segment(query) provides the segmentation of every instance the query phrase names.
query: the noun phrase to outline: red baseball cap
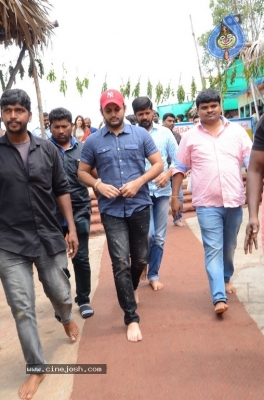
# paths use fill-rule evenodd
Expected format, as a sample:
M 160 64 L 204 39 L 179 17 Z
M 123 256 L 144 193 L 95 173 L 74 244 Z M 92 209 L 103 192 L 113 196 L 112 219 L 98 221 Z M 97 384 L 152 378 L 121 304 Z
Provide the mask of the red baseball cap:
M 124 98 L 122 94 L 118 91 L 113 89 L 108 89 L 101 95 L 100 102 L 100 106 L 101 106 L 103 110 L 108 104 L 113 103 L 119 106 L 120 107 L 122 107 L 124 103 Z

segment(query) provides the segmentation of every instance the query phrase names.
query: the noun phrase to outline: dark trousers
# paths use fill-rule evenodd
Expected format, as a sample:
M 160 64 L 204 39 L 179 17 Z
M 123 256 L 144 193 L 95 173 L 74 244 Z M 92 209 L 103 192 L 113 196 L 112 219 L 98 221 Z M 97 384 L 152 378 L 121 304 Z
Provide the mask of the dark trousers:
M 101 215 L 102 222 L 106 233 L 109 253 L 112 263 L 114 279 L 119 303 L 125 314 L 124 319 L 126 326 L 133 322 L 139 322 L 139 317 L 136 312 L 137 307 L 133 291 L 137 289 L 142 271 L 147 264 L 148 250 L 148 236 L 150 216 L 149 206 L 143 210 L 139 212 L 135 212 L 129 217 L 119 218 L 103 213 Z
M 89 259 L 89 250 L 88 246 L 90 229 L 90 219 L 84 219 L 75 223 L 79 244 L 78 252 L 72 261 L 75 273 L 76 291 L 77 296 L 75 297 L 75 301 L 79 306 L 86 303 L 90 303 L 89 297 L 91 289 L 91 273 Z M 67 227 L 63 227 L 64 234 L 66 234 L 68 230 Z

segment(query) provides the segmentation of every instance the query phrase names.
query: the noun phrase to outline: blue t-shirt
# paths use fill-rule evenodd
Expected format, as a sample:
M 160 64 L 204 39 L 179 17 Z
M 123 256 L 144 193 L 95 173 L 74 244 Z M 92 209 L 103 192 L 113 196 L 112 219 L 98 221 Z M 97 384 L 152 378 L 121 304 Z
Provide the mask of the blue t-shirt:
M 154 142 L 147 130 L 137 126 L 124 124 L 123 131 L 117 136 L 109 131 L 107 125 L 86 139 L 81 156 L 81 161 L 97 169 L 98 177 L 101 178 L 103 183 L 110 184 L 119 189 L 122 185 L 138 178 L 145 173 L 145 159 L 158 151 Z M 113 199 L 109 199 L 100 194 L 98 200 L 100 212 L 121 218 L 131 216 L 133 212 L 140 211 L 152 203 L 149 195 L 148 184 L 144 184 L 139 190 L 135 197 L 131 198 L 125 198 L 121 196 Z

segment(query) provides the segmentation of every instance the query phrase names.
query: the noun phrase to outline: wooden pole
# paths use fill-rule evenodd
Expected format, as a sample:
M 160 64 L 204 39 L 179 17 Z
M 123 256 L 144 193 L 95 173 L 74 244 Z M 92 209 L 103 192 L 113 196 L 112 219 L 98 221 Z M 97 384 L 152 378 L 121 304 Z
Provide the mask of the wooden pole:
M 236 0 L 233 0 L 234 8 L 235 13 L 238 14 L 238 10 Z
M 192 19 L 191 15 L 189 15 L 190 19 L 192 34 L 194 41 L 196 51 L 197 59 L 199 70 L 201 82 L 202 87 L 203 85 L 203 78 L 201 66 L 200 61 L 198 50 L 197 44 L 194 31 L 193 28 Z
M 41 94 L 38 76 L 37 69 L 35 62 L 33 50 L 29 49 L 30 63 L 31 61 L 33 75 L 37 98 L 38 105 L 39 117 L 41 131 L 41 135 L 43 139 L 46 139 L 46 135 L 44 123 L 43 111 Z

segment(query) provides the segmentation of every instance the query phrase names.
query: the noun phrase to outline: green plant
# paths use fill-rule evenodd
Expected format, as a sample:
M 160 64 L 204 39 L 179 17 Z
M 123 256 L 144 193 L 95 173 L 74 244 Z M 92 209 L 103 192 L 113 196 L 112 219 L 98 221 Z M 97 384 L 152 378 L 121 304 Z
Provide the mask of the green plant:
M 178 86 L 177 95 L 178 103 L 180 104 L 184 102 L 185 98 L 185 91 L 182 85 L 180 85 Z
M 158 105 L 160 103 L 163 93 L 163 87 L 161 83 L 159 81 L 155 88 L 156 93 L 156 97 L 155 101 Z
M 140 77 L 133 91 L 132 92 L 132 97 L 136 97 L 135 98 L 139 96 L 140 92 Z

